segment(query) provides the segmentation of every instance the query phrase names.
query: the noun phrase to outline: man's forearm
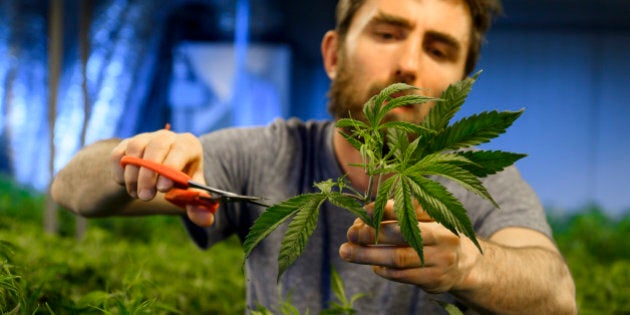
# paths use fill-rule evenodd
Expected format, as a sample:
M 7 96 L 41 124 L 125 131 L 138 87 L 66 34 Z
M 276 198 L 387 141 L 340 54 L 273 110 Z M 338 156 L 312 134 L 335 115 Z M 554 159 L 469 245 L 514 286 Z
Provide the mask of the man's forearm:
M 51 193 L 55 201 L 66 208 L 84 216 L 101 216 L 114 214 L 126 204 L 131 201 L 124 188 L 113 181 L 110 169 L 109 158 L 111 150 L 119 141 L 112 139 L 95 143 L 81 150 L 72 159 L 56 176 L 51 186 Z
M 494 314 L 575 314 L 575 287 L 569 271 L 560 254 L 543 247 L 510 247 L 487 241 L 483 241 L 482 245 L 484 253 L 478 268 L 468 280 L 470 288 L 451 292 L 465 303 L 483 313 Z
M 114 181 L 110 161 L 112 149 L 118 144 L 120 140 L 113 139 L 97 142 L 83 149 L 58 173 L 51 186 L 51 193 L 55 201 L 64 207 L 86 217 L 96 217 L 118 215 L 171 214 L 182 214 L 183 210 L 173 206 L 165 201 L 160 195 L 149 202 L 131 198 L 123 186 Z

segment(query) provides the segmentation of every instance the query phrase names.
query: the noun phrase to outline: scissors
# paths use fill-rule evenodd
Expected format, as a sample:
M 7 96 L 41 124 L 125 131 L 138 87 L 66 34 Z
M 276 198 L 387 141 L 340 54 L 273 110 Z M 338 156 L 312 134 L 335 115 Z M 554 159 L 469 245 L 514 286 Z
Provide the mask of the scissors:
M 247 202 L 265 207 L 270 206 L 260 201 L 263 198 L 255 196 L 242 195 L 201 184 L 192 180 L 190 176 L 182 172 L 161 164 L 131 156 L 123 156 L 120 163 L 123 168 L 129 164 L 146 168 L 155 172 L 162 176 L 171 179 L 174 183 L 175 187 L 167 192 L 165 195 L 166 200 L 184 209 L 186 205 L 192 205 L 205 207 L 214 214 L 218 208 L 220 202 L 235 202 L 240 201 Z M 190 190 L 187 188 L 197 188 L 205 191 L 194 190 Z

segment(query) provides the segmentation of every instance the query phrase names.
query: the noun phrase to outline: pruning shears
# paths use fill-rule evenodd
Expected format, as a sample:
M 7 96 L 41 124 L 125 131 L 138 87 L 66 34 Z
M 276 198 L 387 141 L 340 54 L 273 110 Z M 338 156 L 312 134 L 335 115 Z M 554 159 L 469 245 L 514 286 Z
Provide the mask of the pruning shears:
M 260 201 L 262 197 L 243 195 L 231 192 L 212 187 L 193 181 L 191 177 L 185 173 L 164 165 L 132 156 L 123 156 L 120 163 L 123 168 L 129 164 L 149 169 L 173 181 L 175 187 L 168 191 L 164 196 L 166 200 L 184 209 L 186 205 L 192 205 L 205 207 L 214 214 L 217 210 L 220 202 L 236 202 L 238 201 L 247 202 L 265 207 L 270 206 Z M 196 188 L 204 191 L 192 190 L 188 188 Z

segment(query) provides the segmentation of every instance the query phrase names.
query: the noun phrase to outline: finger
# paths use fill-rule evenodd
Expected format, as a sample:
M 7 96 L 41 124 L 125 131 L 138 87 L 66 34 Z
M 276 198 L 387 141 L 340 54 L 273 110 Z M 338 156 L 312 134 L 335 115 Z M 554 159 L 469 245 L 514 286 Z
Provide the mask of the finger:
M 406 245 L 407 243 L 400 232 L 400 228 L 397 221 L 382 221 L 377 243 L 376 236 L 376 230 L 359 219 L 357 219 L 353 225 L 348 230 L 347 235 L 348 241 L 356 244 L 363 245 L 383 244 L 392 245 Z
M 174 133 L 164 130 L 160 130 L 152 134 L 151 139 L 147 141 L 142 156 L 142 158 L 149 161 L 162 164 L 166 156 L 168 155 L 175 137 Z M 138 173 L 137 183 L 138 195 L 141 200 L 149 200 L 155 197 L 158 177 L 156 173 L 150 169 L 141 167 Z
M 383 245 L 367 246 L 363 246 L 351 243 L 344 243 L 340 248 L 339 253 L 341 258 L 349 262 L 368 265 L 377 265 L 395 268 L 413 268 L 422 266 L 419 256 L 414 249 L 408 246 L 387 246 Z
M 391 245 L 409 245 L 402 233 L 398 221 L 383 221 L 379 232 L 378 241 L 376 243 L 376 230 L 359 219 L 356 219 L 353 225 L 348 230 L 347 235 L 348 241 L 360 245 L 368 246 L 376 244 Z M 437 242 L 435 230 L 442 228 L 438 223 L 432 222 L 426 222 L 428 223 L 419 222 L 419 227 L 424 246 L 429 246 L 433 245 Z
M 425 211 L 423 210 L 422 206 L 418 203 L 416 199 L 413 199 L 413 204 L 416 214 L 416 216 L 420 222 L 434 222 L 433 218 Z M 383 220 L 397 220 L 395 212 L 395 204 L 393 200 L 388 200 L 385 206 Z
M 190 220 L 195 224 L 202 227 L 206 227 L 211 226 L 214 222 L 214 214 L 204 207 L 200 207 L 189 205 L 186 208 L 187 214 Z
M 112 172 L 114 179 L 114 181 L 120 185 L 125 185 L 124 176 L 124 170 L 120 163 L 121 158 L 124 156 L 127 143 L 127 140 L 123 140 L 113 148 L 110 154 L 110 160 L 112 167 Z
M 430 293 L 439 293 L 447 291 L 448 287 L 444 285 L 441 281 L 437 280 L 442 278 L 441 274 L 439 269 L 430 267 L 408 268 L 401 269 L 382 266 L 372 266 L 374 273 L 386 279 L 399 282 L 417 285 L 422 287 L 422 289 Z
M 141 134 L 125 140 L 121 144 L 121 148 L 119 149 L 117 154 L 121 154 L 120 157 L 125 156 L 131 156 L 141 158 L 144 152 L 144 149 L 148 140 L 147 134 Z M 138 198 L 138 173 L 140 169 L 139 167 L 132 165 L 125 165 L 123 172 L 123 177 L 127 192 L 134 198 Z M 118 163 L 120 163 L 120 159 L 118 159 Z
M 189 133 L 184 134 L 178 134 L 176 139 L 172 144 L 169 153 L 164 159 L 162 163 L 167 166 L 184 172 L 190 176 L 196 181 L 202 184 L 205 184 L 205 180 L 203 174 L 203 165 L 202 161 L 203 157 L 203 153 L 201 145 L 197 137 Z M 158 191 L 166 190 L 170 189 L 169 184 L 172 186 L 172 182 L 163 177 L 159 177 L 158 182 Z

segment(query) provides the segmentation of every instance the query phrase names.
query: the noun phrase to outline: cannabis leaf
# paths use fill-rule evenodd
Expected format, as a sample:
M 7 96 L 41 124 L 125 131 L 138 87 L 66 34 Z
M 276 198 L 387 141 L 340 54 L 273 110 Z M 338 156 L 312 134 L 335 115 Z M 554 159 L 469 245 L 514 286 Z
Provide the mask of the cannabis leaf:
M 364 120 L 349 118 L 338 120 L 336 126 L 343 130 L 341 134 L 361 155 L 362 163 L 353 166 L 362 168 L 369 179 L 367 189 L 363 192 L 356 191 L 344 178 L 315 183 L 318 192 L 296 196 L 269 208 L 254 223 L 244 243 L 245 256 L 249 255 L 256 245 L 280 225 L 293 217 L 285 233 L 278 258 L 279 266 L 278 278 L 303 252 L 309 239 L 316 227 L 320 207 L 325 201 L 347 210 L 375 229 L 377 240 L 388 200 L 394 199 L 394 210 L 402 235 L 424 263 L 423 244 L 416 212 L 416 205 L 420 206 L 430 217 L 457 235 L 461 233 L 472 240 L 481 252 L 480 246 L 465 208 L 457 198 L 435 179 L 442 178 L 453 182 L 491 202 L 495 207 L 499 206 L 484 186 L 480 178 L 499 172 L 526 156 L 518 153 L 474 149 L 477 145 L 485 143 L 503 134 L 524 111 L 486 111 L 450 123 L 463 104 L 479 74 L 473 76 L 451 85 L 437 98 L 416 95 L 418 88 L 402 83 L 392 84 L 368 100 L 363 108 Z M 430 101 L 432 108 L 420 124 L 401 121 L 386 121 L 385 117 L 389 111 L 397 107 L 410 105 L 419 106 Z M 372 212 L 368 213 L 363 207 L 373 203 Z

